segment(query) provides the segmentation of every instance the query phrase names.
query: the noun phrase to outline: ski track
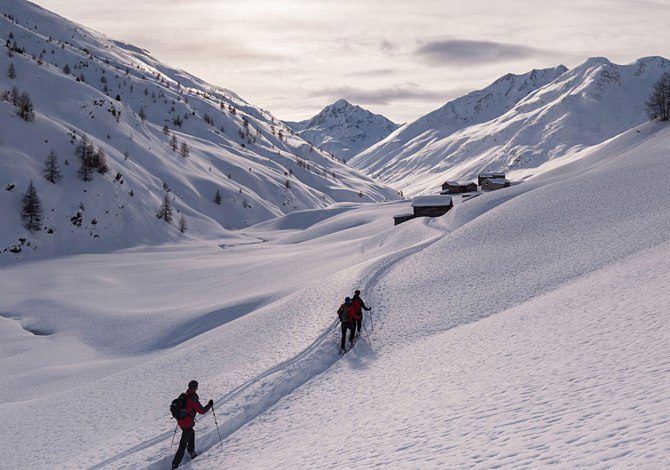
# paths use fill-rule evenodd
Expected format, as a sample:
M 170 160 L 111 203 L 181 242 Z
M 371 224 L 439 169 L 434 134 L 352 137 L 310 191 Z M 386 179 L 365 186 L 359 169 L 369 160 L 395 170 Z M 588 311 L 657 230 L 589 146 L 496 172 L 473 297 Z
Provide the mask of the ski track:
M 325 372 L 338 361 L 346 356 L 339 356 L 332 343 L 332 331 L 336 331 L 337 344 L 339 345 L 339 320 L 334 320 L 310 345 L 299 354 L 280 363 L 237 387 L 215 401 L 214 406 L 222 439 L 225 439 L 270 409 L 281 400 L 316 377 Z M 170 445 L 174 432 L 170 431 L 158 435 L 90 467 L 89 470 L 102 469 L 114 464 L 113 468 L 146 468 L 156 470 L 168 468 L 176 451 L 176 445 Z M 426 222 L 439 234 L 427 240 L 370 261 L 374 265 L 368 269 L 369 276 L 361 276 L 368 280 L 361 283 L 363 292 L 371 292 L 379 279 L 400 261 L 425 249 L 443 237 L 449 231 L 439 227 L 432 219 Z M 197 430 L 196 439 L 196 447 L 202 455 L 219 443 L 219 436 L 213 418 L 204 418 Z M 383 326 L 383 317 L 377 316 L 377 331 Z M 150 455 L 144 455 L 145 451 L 161 444 L 160 448 L 152 451 Z M 186 456 L 180 468 L 188 468 L 188 456 Z M 176 432 L 175 443 L 179 440 L 180 433 Z M 373 351 L 371 342 L 367 339 L 369 347 Z M 373 302 L 375 296 L 368 296 Z M 163 456 L 156 460 L 156 454 Z

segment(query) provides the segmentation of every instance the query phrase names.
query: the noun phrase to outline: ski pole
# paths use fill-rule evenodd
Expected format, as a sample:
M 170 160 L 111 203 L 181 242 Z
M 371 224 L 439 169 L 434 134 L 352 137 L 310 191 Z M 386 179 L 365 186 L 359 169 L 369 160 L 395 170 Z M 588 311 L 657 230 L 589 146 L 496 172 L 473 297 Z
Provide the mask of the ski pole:
M 362 324 L 363 323 L 364 330 L 369 343 L 371 346 L 371 341 L 369 336 L 365 322 L 363 320 Z
M 219 437 L 221 446 L 222 446 L 222 441 L 219 429 L 218 424 L 214 410 L 214 408 L 212 405 L 212 411 L 215 422 L 216 428 L 217 428 L 217 432 Z
M 371 329 L 373 332 L 374 330 L 374 325 L 372 315 L 372 310 L 370 307 L 369 314 L 370 312 Z
M 174 430 L 173 437 L 171 443 L 171 447 L 173 446 L 174 440 L 177 432 L 178 426 L 177 424 L 175 427 L 175 432 Z

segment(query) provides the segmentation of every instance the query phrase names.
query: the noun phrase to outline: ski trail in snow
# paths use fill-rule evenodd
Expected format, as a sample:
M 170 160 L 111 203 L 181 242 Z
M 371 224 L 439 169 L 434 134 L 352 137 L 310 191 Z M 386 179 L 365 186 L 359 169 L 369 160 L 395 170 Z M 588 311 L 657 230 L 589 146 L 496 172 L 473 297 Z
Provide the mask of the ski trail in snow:
M 332 335 L 339 322 L 336 318 L 310 345 L 297 355 L 282 362 L 240 385 L 215 401 L 214 407 L 217 415 L 221 437 L 226 438 L 267 411 L 285 397 L 325 371 L 345 356 L 340 356 L 333 345 Z M 114 464 L 114 468 L 137 468 L 160 469 L 169 468 L 177 446 L 170 446 L 173 430 L 161 434 L 88 468 L 95 470 Z M 369 261 L 371 265 L 361 276 L 367 280 L 360 284 L 364 292 L 372 292 L 377 281 L 398 262 L 428 247 L 444 236 L 445 231 L 426 220 L 437 234 L 427 240 Z M 212 417 L 208 415 L 202 417 L 197 429 L 196 446 L 201 454 L 207 451 L 219 443 L 219 436 Z M 188 462 L 184 461 L 181 466 L 188 469 Z M 383 322 L 378 314 L 379 321 L 378 330 Z M 156 460 L 157 454 L 162 456 Z M 144 452 L 154 448 L 151 452 Z

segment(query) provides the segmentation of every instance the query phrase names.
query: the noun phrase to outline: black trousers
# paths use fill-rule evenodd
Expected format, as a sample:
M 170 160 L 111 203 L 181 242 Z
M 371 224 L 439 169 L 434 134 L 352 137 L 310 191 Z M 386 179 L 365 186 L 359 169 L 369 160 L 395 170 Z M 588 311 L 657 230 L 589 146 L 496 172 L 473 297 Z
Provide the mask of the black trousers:
M 356 328 L 356 329 L 360 334 L 361 330 L 363 317 L 363 313 L 362 311 L 358 313 L 360 318 L 359 320 L 355 320 Z
M 342 336 L 341 341 L 341 349 L 345 349 L 345 344 L 346 334 L 347 330 L 350 330 L 350 334 L 349 339 L 350 343 L 353 343 L 355 335 L 355 323 L 353 322 L 342 322 L 341 325 Z
M 179 443 L 179 447 L 175 456 L 172 463 L 173 467 L 178 466 L 181 462 L 183 458 L 185 450 L 188 449 L 189 454 L 195 451 L 195 432 L 193 427 L 190 428 L 182 428 L 182 433 L 181 438 Z

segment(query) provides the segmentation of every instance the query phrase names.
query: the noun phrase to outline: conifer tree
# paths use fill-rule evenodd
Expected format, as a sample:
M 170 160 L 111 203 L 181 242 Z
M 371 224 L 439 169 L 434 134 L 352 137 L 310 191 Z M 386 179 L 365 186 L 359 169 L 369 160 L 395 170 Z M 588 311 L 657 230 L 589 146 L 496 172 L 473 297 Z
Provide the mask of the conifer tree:
M 164 219 L 163 220 L 168 223 L 171 223 L 173 217 L 173 213 L 171 205 L 168 194 L 165 194 L 160 209 L 158 213 L 158 218 Z
M 187 226 L 185 218 L 182 214 L 179 220 L 179 229 L 181 233 L 186 233 L 187 229 Z
M 16 70 L 14 65 L 12 61 L 9 66 L 7 72 L 7 77 L 10 79 L 15 79 L 17 75 L 16 74 Z
M 40 226 L 42 214 L 41 202 L 31 179 L 29 186 L 22 197 L 22 220 L 24 224 L 24 227 L 30 231 L 36 231 L 40 230 Z
M 146 114 L 143 106 L 142 108 L 140 108 L 138 115 L 142 121 L 143 123 L 146 119 Z
M 71 69 L 69 65 L 69 64 L 66 63 L 63 67 L 62 71 L 63 71 L 64 74 L 68 74 L 68 76 L 71 72 Z
M 30 97 L 27 92 L 23 92 L 18 99 L 17 106 L 17 113 L 23 120 L 28 122 L 34 120 L 35 115 L 34 112 L 34 107 Z
M 178 145 L 177 138 L 175 134 L 173 134 L 170 140 L 169 144 L 171 148 L 173 151 L 177 151 L 178 147 Z
M 50 182 L 54 184 L 58 182 L 62 179 L 62 175 L 60 171 L 58 162 L 57 155 L 52 148 L 45 162 L 43 173 L 46 179 Z
M 214 201 L 217 205 L 220 205 L 222 201 L 222 197 L 219 190 L 217 189 L 215 196 Z
M 188 158 L 190 154 L 190 150 L 186 142 L 184 141 L 182 141 L 180 147 L 180 155 L 184 158 Z
M 80 178 L 84 181 L 88 181 L 92 180 L 92 174 L 94 167 L 94 161 L 95 151 L 93 146 L 85 134 L 76 149 L 76 153 L 80 160 L 81 165 L 78 171 Z
M 645 104 L 648 115 L 650 119 L 658 119 L 662 121 L 667 121 L 670 117 L 670 72 L 664 72 L 653 86 L 652 92 Z
M 100 146 L 94 156 L 94 167 L 96 167 L 98 172 L 99 173 L 104 175 L 110 171 L 110 169 L 107 163 L 106 153 L 105 153 L 103 148 Z

